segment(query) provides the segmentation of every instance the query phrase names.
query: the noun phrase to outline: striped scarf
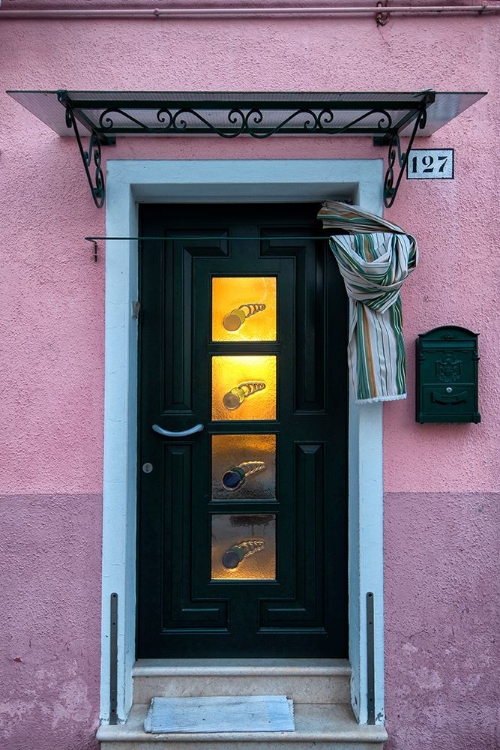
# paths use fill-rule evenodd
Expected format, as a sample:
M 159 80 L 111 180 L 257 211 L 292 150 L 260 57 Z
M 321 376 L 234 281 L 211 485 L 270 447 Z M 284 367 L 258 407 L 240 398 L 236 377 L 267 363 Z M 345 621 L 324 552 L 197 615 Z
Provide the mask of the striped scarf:
M 417 265 L 418 251 L 416 239 L 404 233 L 401 228 L 359 208 L 338 202 L 326 201 L 317 215 L 324 227 L 346 230 L 350 235 L 331 235 L 330 246 L 338 263 L 349 298 L 349 328 L 348 351 L 349 368 L 356 403 L 369 403 L 406 398 L 406 361 L 402 325 L 402 306 L 399 291 L 403 282 Z

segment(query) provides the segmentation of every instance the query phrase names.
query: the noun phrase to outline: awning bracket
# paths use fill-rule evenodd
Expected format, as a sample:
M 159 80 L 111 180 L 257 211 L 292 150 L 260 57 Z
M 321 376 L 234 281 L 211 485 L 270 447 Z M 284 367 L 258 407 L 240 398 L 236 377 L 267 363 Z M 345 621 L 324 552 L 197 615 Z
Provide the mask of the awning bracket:
M 390 208 L 393 204 L 396 198 L 402 178 L 406 171 L 407 164 L 412 146 L 418 130 L 424 128 L 426 124 L 427 118 L 426 102 L 422 102 L 416 118 L 413 130 L 410 137 L 406 151 L 402 151 L 399 132 L 395 132 L 387 139 L 374 139 L 375 145 L 385 145 L 389 139 L 388 160 L 388 164 L 385 176 L 383 198 L 385 207 Z M 395 169 L 396 161 L 400 171 L 395 181 Z
M 102 208 L 105 202 L 106 195 L 104 174 L 101 166 L 102 160 L 101 145 L 115 145 L 115 139 L 106 137 L 99 134 L 92 128 L 87 151 L 84 149 L 78 128 L 76 116 L 66 91 L 60 89 L 57 93 L 58 99 L 65 108 L 65 114 L 66 126 L 73 129 L 89 184 L 91 191 L 92 197 L 97 208 Z M 90 171 L 94 169 L 94 176 Z

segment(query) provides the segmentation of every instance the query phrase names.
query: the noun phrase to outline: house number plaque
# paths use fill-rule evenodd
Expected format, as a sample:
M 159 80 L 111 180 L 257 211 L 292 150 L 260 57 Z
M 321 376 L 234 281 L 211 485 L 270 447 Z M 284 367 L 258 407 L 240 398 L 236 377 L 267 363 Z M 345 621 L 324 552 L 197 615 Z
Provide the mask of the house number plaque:
M 407 179 L 454 179 L 454 149 L 411 149 L 407 164 Z

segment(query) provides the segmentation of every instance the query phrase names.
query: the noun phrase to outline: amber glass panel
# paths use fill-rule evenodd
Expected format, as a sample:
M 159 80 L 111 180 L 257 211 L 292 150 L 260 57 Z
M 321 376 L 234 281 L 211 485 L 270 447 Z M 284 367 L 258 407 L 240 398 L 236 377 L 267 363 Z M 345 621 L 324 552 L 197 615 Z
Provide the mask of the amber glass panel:
M 276 495 L 275 463 L 276 459 L 276 435 L 213 435 L 212 440 L 212 499 L 274 499 Z
M 276 277 L 214 277 L 212 281 L 212 340 L 217 341 L 276 341 Z
M 276 420 L 276 356 L 270 355 L 218 356 L 212 357 L 212 420 Z
M 276 580 L 276 516 L 272 514 L 258 514 L 224 515 L 212 515 L 212 546 L 211 577 L 217 580 Z

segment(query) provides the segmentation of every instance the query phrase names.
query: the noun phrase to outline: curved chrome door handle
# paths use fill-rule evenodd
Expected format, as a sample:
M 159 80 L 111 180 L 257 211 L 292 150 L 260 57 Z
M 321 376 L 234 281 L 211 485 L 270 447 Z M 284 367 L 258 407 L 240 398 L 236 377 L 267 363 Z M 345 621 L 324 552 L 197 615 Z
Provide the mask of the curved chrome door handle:
M 166 430 L 162 428 L 156 424 L 152 425 L 152 430 L 159 434 L 163 436 L 170 437 L 181 437 L 188 436 L 204 430 L 204 424 L 198 424 L 191 428 L 187 430 L 181 431 L 172 431 Z

